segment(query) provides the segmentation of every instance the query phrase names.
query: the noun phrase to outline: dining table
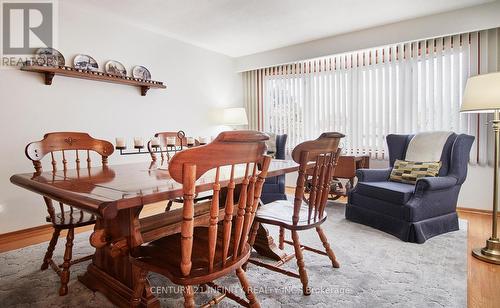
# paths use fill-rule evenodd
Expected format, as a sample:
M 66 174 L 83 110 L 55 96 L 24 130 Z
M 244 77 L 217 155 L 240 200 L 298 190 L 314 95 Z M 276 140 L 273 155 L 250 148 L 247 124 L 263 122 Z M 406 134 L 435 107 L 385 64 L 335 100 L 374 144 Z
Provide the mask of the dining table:
M 51 199 L 94 214 L 98 218 L 90 237 L 90 243 L 95 249 L 94 255 L 84 274 L 77 278 L 91 290 L 101 292 L 114 304 L 121 307 L 128 307 L 138 276 L 137 269 L 133 267 L 129 259 L 131 251 L 142 244 L 180 231 L 182 216 L 182 209 L 163 211 L 147 217 L 139 217 L 142 210 L 153 204 L 182 197 L 182 185 L 173 180 L 168 171 L 168 165 L 154 162 L 131 163 L 92 167 L 77 169 L 65 169 L 54 171 L 45 171 L 12 175 L 10 179 L 12 183 L 38 194 Z M 258 253 L 278 260 L 284 256 L 276 246 L 265 228 L 261 227 L 254 247 Z M 272 177 L 297 171 L 299 166 L 293 160 L 280 160 L 272 159 L 267 176 Z M 214 176 L 208 172 L 196 181 L 196 193 L 207 192 L 213 188 Z M 141 307 L 159 307 L 159 302 L 147 283 L 141 299 Z M 200 225 L 207 221 L 209 214 L 201 203 L 195 205 L 195 221 L 199 221 Z M 229 169 L 221 169 L 220 178 L 221 187 L 227 185 L 230 175 Z M 244 168 L 235 168 L 236 184 L 242 183 L 244 175 Z

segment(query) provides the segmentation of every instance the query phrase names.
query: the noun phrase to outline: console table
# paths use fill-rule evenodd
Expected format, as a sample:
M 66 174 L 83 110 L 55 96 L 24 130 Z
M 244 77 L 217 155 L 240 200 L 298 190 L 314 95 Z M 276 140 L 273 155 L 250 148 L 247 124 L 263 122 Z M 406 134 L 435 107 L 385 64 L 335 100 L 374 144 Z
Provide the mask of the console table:
M 356 176 L 356 170 L 363 168 L 369 168 L 369 155 L 348 155 L 346 156 L 340 156 L 336 167 L 334 173 L 332 182 L 330 188 L 330 199 L 335 200 L 339 199 L 340 197 L 347 196 L 348 191 L 354 186 L 354 179 Z M 347 184 L 343 184 L 343 182 L 339 179 L 348 179 Z M 310 183 L 305 187 L 308 191 Z

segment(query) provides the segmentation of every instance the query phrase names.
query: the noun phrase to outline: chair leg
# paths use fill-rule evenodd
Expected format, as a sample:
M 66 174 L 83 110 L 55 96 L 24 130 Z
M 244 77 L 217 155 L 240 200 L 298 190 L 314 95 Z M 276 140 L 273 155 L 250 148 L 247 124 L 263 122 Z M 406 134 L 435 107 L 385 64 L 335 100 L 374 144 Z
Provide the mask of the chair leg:
M 184 286 L 183 294 L 184 298 L 184 307 L 187 308 L 194 308 L 195 306 L 194 295 L 194 291 L 192 286 Z
M 208 289 L 206 284 L 200 284 L 199 287 L 200 292 L 206 292 L 207 290 Z
M 247 278 L 245 273 L 241 267 L 237 269 L 236 270 L 236 274 L 239 280 L 243 290 L 249 302 L 249 307 L 254 308 L 260 308 L 260 305 L 251 289 Z
M 284 227 L 279 227 L 279 249 L 283 250 L 284 249 L 284 245 L 285 231 Z
M 311 291 L 309 287 L 308 286 L 308 278 L 307 273 L 305 269 L 305 265 L 303 259 L 303 255 L 298 235 L 298 233 L 296 230 L 292 230 L 292 236 L 293 244 L 295 252 L 296 259 L 299 270 L 300 279 L 303 286 L 303 294 L 306 295 L 310 295 Z
M 173 204 L 173 201 L 171 200 L 169 200 L 167 204 L 167 208 L 166 206 L 165 211 L 166 212 L 170 211 L 171 208 Z
M 254 222 L 252 226 L 249 234 L 249 238 L 248 243 L 250 247 L 251 248 L 252 248 L 255 242 L 255 241 L 260 224 L 259 222 Z M 247 270 L 248 260 L 245 264 L 243 264 L 242 268 L 245 272 Z
M 332 263 L 332 266 L 335 268 L 339 268 L 340 266 L 339 262 L 336 259 L 336 257 L 328 242 L 327 238 L 323 231 L 321 227 L 317 226 L 319 227 L 316 227 L 316 230 L 323 244 L 325 250 Z
M 147 279 L 146 280 L 148 271 L 144 270 L 145 269 L 140 269 L 139 272 L 138 280 L 135 287 L 134 291 L 133 296 L 130 303 L 131 307 L 139 307 L 141 302 L 141 299 Z
M 45 270 L 48 268 L 49 262 L 53 255 L 53 252 L 57 243 L 61 230 L 57 228 L 54 228 L 53 234 L 46 252 L 41 268 L 41 270 Z
M 68 289 L 67 285 L 69 281 L 70 275 L 70 270 L 69 270 L 71 263 L 72 255 L 72 251 L 74 236 L 74 229 L 72 228 L 67 230 L 68 231 L 66 239 L 66 246 L 64 256 L 64 261 L 62 265 L 62 270 L 60 278 L 61 280 L 61 285 L 59 291 L 59 295 L 63 296 L 67 294 L 68 293 Z
M 258 228 L 259 230 L 260 223 L 258 222 L 254 222 L 251 229 L 250 234 L 249 240 L 248 242 L 251 248 L 254 245 L 257 234 Z

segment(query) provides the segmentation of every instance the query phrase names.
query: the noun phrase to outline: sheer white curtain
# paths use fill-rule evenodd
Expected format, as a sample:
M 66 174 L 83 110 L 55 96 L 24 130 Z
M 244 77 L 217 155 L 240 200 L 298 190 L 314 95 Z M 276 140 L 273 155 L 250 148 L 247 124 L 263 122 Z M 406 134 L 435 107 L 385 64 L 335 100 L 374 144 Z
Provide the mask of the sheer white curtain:
M 259 70 L 262 84 L 262 94 L 263 130 L 279 134 L 288 133 L 287 151 L 302 141 L 315 138 L 324 131 L 336 131 L 344 133 L 343 149 L 346 154 L 369 154 L 372 158 L 386 159 L 385 135 L 392 133 L 413 133 L 436 130 L 450 130 L 474 135 L 479 141 L 471 152 L 471 162 L 487 163 L 486 115 L 459 114 L 463 90 L 468 77 L 482 72 L 481 54 L 488 50 L 482 46 L 487 40 L 487 31 L 483 31 L 421 41 L 404 43 L 312 60 Z

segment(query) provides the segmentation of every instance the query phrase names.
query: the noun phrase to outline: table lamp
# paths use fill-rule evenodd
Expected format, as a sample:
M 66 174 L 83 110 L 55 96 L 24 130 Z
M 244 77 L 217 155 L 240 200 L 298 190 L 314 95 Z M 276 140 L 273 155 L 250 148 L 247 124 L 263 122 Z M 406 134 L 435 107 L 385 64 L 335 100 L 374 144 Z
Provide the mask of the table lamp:
M 230 126 L 237 126 L 248 125 L 248 121 L 246 113 L 245 108 L 241 107 L 237 108 L 227 108 L 223 110 L 223 122 L 222 124 Z
M 486 247 L 483 248 L 473 249 L 472 253 L 474 257 L 487 262 L 495 264 L 500 264 L 500 241 L 498 237 L 497 222 L 498 205 L 499 197 L 498 193 L 499 175 L 500 134 L 500 72 L 474 76 L 468 79 L 464 94 L 461 108 L 461 112 L 480 113 L 494 113 L 494 118 L 492 122 L 492 126 L 494 134 L 494 167 L 493 196 L 492 235 L 486 242 Z

